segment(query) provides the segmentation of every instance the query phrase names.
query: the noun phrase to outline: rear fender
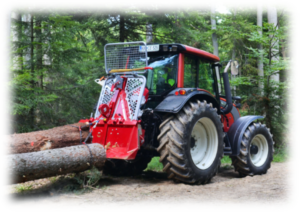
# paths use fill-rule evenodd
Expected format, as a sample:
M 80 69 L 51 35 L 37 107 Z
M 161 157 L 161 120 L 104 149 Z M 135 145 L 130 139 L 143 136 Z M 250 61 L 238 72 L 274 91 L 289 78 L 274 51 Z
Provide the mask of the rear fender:
M 178 113 L 188 101 L 192 99 L 196 99 L 202 101 L 206 100 L 208 103 L 212 103 L 213 107 L 215 107 L 219 110 L 219 104 L 215 97 L 207 91 L 194 89 L 190 88 L 186 88 L 186 95 L 175 95 L 175 92 L 184 89 L 182 88 L 177 88 L 168 94 L 164 100 L 153 110 L 157 112 Z
M 245 116 L 237 119 L 231 126 L 228 132 L 227 133 L 228 139 L 231 147 L 232 153 L 230 156 L 235 156 L 239 155 L 240 150 L 240 146 L 243 135 L 249 125 L 255 120 L 265 118 L 262 116 Z

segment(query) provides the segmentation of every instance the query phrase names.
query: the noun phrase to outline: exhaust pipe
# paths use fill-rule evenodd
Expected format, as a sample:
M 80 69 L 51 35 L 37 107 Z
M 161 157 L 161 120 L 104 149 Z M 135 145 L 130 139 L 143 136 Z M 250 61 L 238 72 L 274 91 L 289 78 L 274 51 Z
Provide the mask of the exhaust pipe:
M 226 114 L 230 112 L 232 108 L 233 104 L 232 103 L 232 99 L 230 85 L 228 76 L 228 72 L 227 71 L 231 63 L 231 60 L 230 60 L 227 65 L 224 71 L 223 75 L 223 79 L 225 94 L 227 106 L 225 109 L 221 109 L 221 112 L 224 114 Z

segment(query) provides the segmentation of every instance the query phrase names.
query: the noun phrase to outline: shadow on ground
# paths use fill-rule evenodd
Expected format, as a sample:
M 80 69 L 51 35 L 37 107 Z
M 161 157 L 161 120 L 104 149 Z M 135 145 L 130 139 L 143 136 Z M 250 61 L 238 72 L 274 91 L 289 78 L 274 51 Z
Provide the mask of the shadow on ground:
M 91 186 L 84 186 L 78 182 L 75 178 L 68 175 L 64 176 L 60 176 L 54 181 L 49 179 L 35 180 L 37 181 L 27 182 L 27 185 L 31 185 L 38 184 L 35 188 L 31 188 L 20 192 L 14 193 L 11 196 L 13 200 L 21 201 L 31 199 L 50 198 L 54 196 L 73 193 L 72 194 L 78 195 L 91 192 L 95 189 L 103 189 L 103 190 L 107 187 L 114 185 L 122 185 L 141 184 L 155 184 L 164 182 L 168 180 L 171 184 L 176 183 L 168 179 L 167 173 L 150 171 L 145 171 L 140 175 L 134 176 L 118 177 L 106 175 L 107 176 L 102 176 L 100 180 L 95 185 Z M 214 177 L 210 183 L 215 183 L 229 180 L 233 178 L 239 178 L 238 173 L 234 172 L 232 166 L 222 166 L 219 170 L 218 174 Z M 41 180 L 44 183 L 40 183 Z
M 59 176 L 54 182 L 49 179 L 45 179 L 28 182 L 27 181 L 25 186 L 29 188 L 28 189 L 20 191 L 11 195 L 14 200 L 20 200 L 36 198 L 50 197 L 55 195 L 71 193 L 77 194 L 81 194 L 90 192 L 95 189 L 104 189 L 109 186 L 119 184 L 125 184 L 127 185 L 139 183 L 149 183 L 154 184 L 163 181 L 168 181 L 167 174 L 162 172 L 145 171 L 141 175 L 135 176 L 123 176 L 119 177 L 106 175 L 107 176 L 102 176 L 98 183 L 92 186 L 85 186 L 81 184 L 73 177 L 69 175 L 63 176 Z M 34 186 L 37 188 L 30 188 L 33 184 L 37 184 L 40 186 Z M 19 185 L 15 185 L 16 187 L 25 185 L 20 183 Z

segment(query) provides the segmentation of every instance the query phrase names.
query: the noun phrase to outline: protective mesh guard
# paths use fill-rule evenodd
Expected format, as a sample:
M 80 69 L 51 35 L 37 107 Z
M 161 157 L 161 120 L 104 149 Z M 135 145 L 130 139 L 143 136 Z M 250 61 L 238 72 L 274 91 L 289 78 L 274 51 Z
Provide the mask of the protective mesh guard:
M 112 96 L 113 98 L 114 92 L 111 92 L 111 87 L 113 83 L 113 79 L 109 79 L 107 80 L 106 80 L 105 84 L 102 88 L 99 99 L 96 110 L 95 114 L 95 118 L 99 116 L 100 115 L 100 111 L 99 113 L 98 109 L 101 104 L 108 104 L 111 100 Z
M 129 77 L 127 78 L 127 82 L 125 87 L 126 99 L 128 106 L 127 104 L 129 111 L 129 119 L 133 120 L 137 120 L 139 110 L 144 90 L 145 89 L 146 79 L 143 75 L 138 77 Z M 102 104 L 109 104 L 114 94 L 115 93 L 110 91 L 110 90 L 113 83 L 113 79 L 108 79 L 110 80 L 106 80 L 105 85 L 102 89 L 99 100 L 97 106 L 95 116 L 95 118 L 99 116 L 101 114 L 98 110 L 99 106 Z
M 125 89 L 126 94 L 126 98 L 128 105 L 130 115 L 130 119 L 134 119 L 136 120 L 137 118 L 143 93 L 145 86 L 145 79 L 143 78 L 129 78 L 128 77 L 127 82 Z
M 140 46 L 146 46 L 144 42 L 136 42 L 132 43 L 125 43 L 107 44 L 105 47 L 105 65 L 107 74 L 111 69 L 127 69 L 142 68 L 147 66 L 147 62 L 146 58 L 148 53 L 144 51 L 140 51 Z

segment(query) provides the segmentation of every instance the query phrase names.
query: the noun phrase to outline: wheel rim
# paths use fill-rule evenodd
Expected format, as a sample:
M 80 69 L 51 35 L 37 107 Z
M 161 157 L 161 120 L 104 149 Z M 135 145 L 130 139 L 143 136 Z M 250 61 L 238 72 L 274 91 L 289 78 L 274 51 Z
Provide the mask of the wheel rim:
M 250 159 L 254 166 L 255 165 L 257 167 L 262 166 L 265 162 L 267 160 L 268 152 L 268 144 L 266 139 L 262 134 L 258 134 L 251 140 L 250 145 L 250 149 L 252 145 L 253 145 L 257 146 L 258 150 L 256 154 L 251 154 L 250 152 Z
M 199 169 L 204 170 L 210 167 L 214 161 L 217 153 L 218 145 L 218 137 L 217 130 L 215 124 L 208 118 L 204 117 L 198 120 L 193 128 L 191 136 L 191 147 L 190 149 L 191 157 L 194 163 Z

